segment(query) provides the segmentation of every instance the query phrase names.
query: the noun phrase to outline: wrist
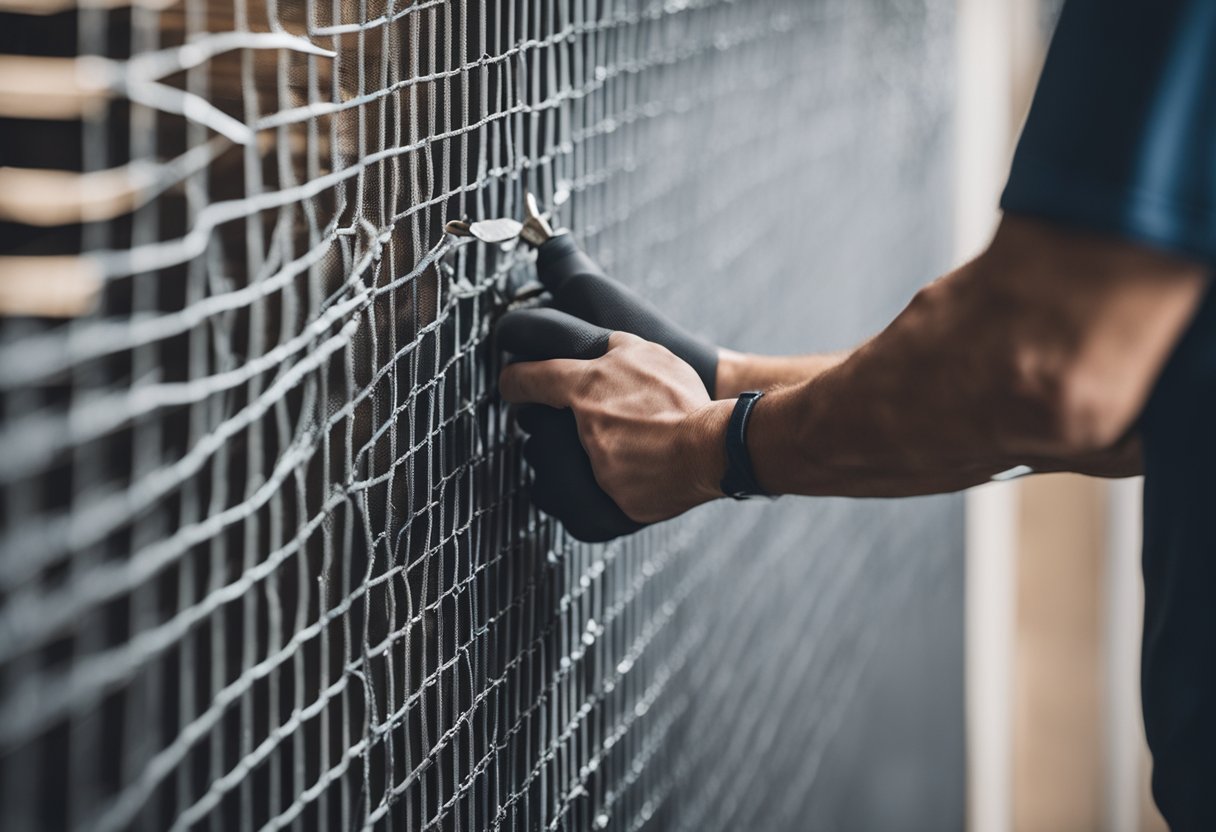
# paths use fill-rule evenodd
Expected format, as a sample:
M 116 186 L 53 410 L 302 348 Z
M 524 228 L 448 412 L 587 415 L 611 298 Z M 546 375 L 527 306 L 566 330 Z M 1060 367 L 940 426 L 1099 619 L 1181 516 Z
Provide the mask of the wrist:
M 727 428 L 735 403 L 734 398 L 712 402 L 689 415 L 685 420 L 683 459 L 687 461 L 686 479 L 689 496 L 695 505 L 725 497 L 720 486 L 727 464 L 725 442 Z
M 713 397 L 717 399 L 732 399 L 745 389 L 745 382 L 747 375 L 747 368 L 750 357 L 749 355 L 724 348 L 718 348 L 718 358 L 715 389 Z

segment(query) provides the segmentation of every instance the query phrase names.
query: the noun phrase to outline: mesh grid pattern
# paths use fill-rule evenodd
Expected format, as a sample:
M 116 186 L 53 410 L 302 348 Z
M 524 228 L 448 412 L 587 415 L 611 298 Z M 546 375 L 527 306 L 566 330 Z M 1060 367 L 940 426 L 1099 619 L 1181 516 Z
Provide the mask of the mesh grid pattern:
M 0 323 L 0 512 L 0 794 L 7 829 L 695 829 L 797 826 L 824 753 L 885 625 L 916 586 L 941 580 L 954 548 L 913 563 L 898 551 L 930 548 L 953 509 L 803 507 L 796 523 L 786 507 L 710 508 L 607 546 L 577 545 L 529 506 L 518 445 L 495 393 L 491 323 L 531 268 L 524 249 L 461 243 L 441 233 L 447 218 L 521 217 L 524 187 L 543 196 L 603 265 L 720 341 L 747 334 L 771 297 L 836 299 L 834 314 L 787 321 L 791 349 L 857 336 L 874 315 L 866 281 L 805 288 L 805 238 L 828 240 L 900 181 L 905 224 L 884 230 L 907 264 L 906 286 L 927 275 L 944 249 L 941 217 L 914 211 L 933 176 L 917 168 L 945 130 L 946 97 L 931 79 L 946 71 L 944 3 L 759 0 L 475 2 L 149 0 L 129 8 L 80 8 L 67 54 L 87 55 L 105 99 L 68 129 L 79 172 L 119 178 L 123 204 L 20 242 L 30 253 L 81 256 L 102 280 L 97 310 L 71 321 L 10 318 Z M 820 265 L 886 281 L 875 253 L 845 256 L 825 244 Z M 812 534 L 840 555 L 809 557 Z

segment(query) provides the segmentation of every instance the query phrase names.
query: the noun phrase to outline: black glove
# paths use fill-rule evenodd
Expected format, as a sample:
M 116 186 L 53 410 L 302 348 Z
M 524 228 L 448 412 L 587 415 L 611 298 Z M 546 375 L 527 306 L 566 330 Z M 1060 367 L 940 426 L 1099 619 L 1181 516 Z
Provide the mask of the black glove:
M 669 320 L 651 303 L 623 285 L 609 278 L 577 245 L 569 233 L 550 238 L 538 248 L 537 277 L 553 297 L 553 307 L 603 328 L 628 332 L 664 346 L 695 369 L 713 399 L 715 392 L 718 359 L 717 348 L 701 340 Z
M 573 537 L 586 542 L 602 542 L 637 531 L 645 525 L 630 519 L 597 484 L 590 461 L 581 444 L 572 411 L 533 404 L 520 407 L 517 412 L 517 423 L 529 436 L 524 445 L 524 457 L 534 471 L 530 497 L 537 508 L 561 521 Z M 510 311 L 498 322 L 496 331 L 499 347 L 521 360 L 540 360 L 566 358 L 587 360 L 600 357 L 606 352 L 611 331 L 553 309 L 538 308 Z

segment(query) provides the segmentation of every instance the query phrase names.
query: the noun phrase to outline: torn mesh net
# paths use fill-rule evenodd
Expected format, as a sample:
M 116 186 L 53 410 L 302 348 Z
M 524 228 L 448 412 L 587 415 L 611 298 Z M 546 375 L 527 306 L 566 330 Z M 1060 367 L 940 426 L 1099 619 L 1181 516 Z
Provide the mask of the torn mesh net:
M 67 321 L 11 316 L 0 322 L 0 792 L 6 829 L 708 829 L 793 820 L 879 631 L 872 610 L 902 597 L 926 570 L 873 541 L 840 558 L 798 558 L 804 532 L 757 509 L 732 517 L 712 508 L 606 546 L 578 545 L 529 505 L 518 442 L 493 388 L 498 365 L 490 327 L 530 268 L 523 246 L 492 247 L 443 236 L 446 219 L 522 217 L 524 189 L 535 192 L 610 271 L 659 298 L 688 323 L 719 339 L 762 315 L 763 299 L 795 291 L 806 264 L 800 225 L 826 238 L 889 177 L 870 150 L 899 141 L 911 160 L 941 136 L 946 106 L 925 79 L 938 68 L 942 3 L 689 0 L 685 2 L 245 2 L 144 0 L 128 8 L 105 2 L 50 18 L 12 13 L 7 50 L 20 53 L 22 33 L 57 57 L 89 56 L 99 92 L 74 120 L 13 128 L 20 154 L 113 189 L 54 227 L 10 217 L 5 246 L 23 255 L 79 258 L 100 281 L 95 310 Z M 932 540 L 935 514 L 889 512 L 870 534 Z M 906 212 L 904 257 L 933 258 L 938 218 Z M 762 609 L 794 583 L 808 587 L 778 622 Z M 803 512 L 829 538 L 835 515 L 820 506 Z M 853 169 L 853 191 L 832 190 L 841 166 Z M 859 140 L 853 128 L 867 114 L 879 134 Z M 857 63 L 862 48 L 884 55 L 872 70 Z M 835 193 L 830 212 L 806 198 Z

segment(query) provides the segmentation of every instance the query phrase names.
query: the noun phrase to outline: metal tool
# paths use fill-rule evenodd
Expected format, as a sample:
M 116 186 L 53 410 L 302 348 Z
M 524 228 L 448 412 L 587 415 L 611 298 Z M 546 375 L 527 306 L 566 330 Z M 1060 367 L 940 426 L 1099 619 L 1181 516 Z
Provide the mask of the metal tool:
M 525 194 L 525 218 L 522 223 L 510 218 L 499 218 L 470 222 L 466 219 L 449 221 L 445 226 L 445 231 L 457 237 L 472 238 L 491 244 L 504 244 L 519 239 L 536 249 L 555 237 L 567 233 L 566 229 L 554 230 L 541 213 L 534 195 L 529 192 Z M 529 305 L 547 291 L 543 285 L 534 280 L 503 292 L 502 297 L 510 309 Z
M 460 237 L 471 237 L 487 243 L 496 244 L 506 243 L 520 236 L 522 225 L 519 221 L 507 218 L 483 220 L 470 223 L 464 220 L 453 220 L 445 224 L 445 232 Z
M 527 243 L 535 248 L 540 246 L 558 234 L 565 233 L 564 229 L 555 231 L 540 213 L 534 195 L 529 192 L 525 194 L 525 203 L 526 217 L 520 232 L 520 237 Z
M 466 220 L 453 220 L 445 224 L 445 232 L 458 237 L 471 237 L 490 244 L 499 244 L 506 243 L 518 238 L 535 248 L 540 246 L 550 239 L 566 232 L 565 228 L 555 231 L 539 210 L 535 196 L 529 192 L 525 194 L 525 219 L 522 223 L 510 218 L 499 218 L 470 222 Z

